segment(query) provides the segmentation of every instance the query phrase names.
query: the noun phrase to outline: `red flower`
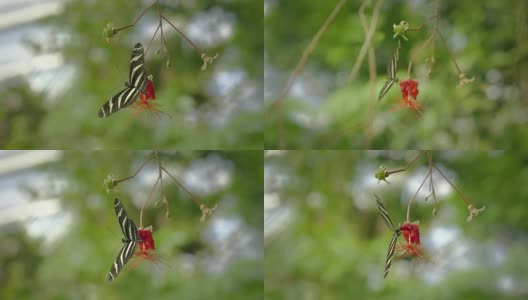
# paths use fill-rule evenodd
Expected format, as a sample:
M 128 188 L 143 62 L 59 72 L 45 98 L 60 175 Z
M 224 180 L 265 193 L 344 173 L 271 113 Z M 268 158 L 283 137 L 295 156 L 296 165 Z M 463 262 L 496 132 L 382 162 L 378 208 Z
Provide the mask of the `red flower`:
M 160 256 L 152 251 L 155 250 L 155 245 L 154 240 L 152 234 L 152 226 L 150 226 L 146 228 L 138 228 L 138 232 L 139 236 L 142 241 L 138 243 L 138 248 L 135 254 L 136 257 L 138 258 L 130 268 L 131 269 L 136 267 L 140 263 L 144 260 L 148 260 L 152 263 L 157 263 Z
M 408 80 L 402 81 L 400 83 L 400 90 L 401 88 L 403 98 L 408 98 L 409 94 L 410 94 L 413 99 L 416 99 L 418 95 L 419 91 L 418 90 L 418 82 L 413 80 L 409 78 Z
M 140 98 L 142 102 L 149 101 L 147 100 L 152 100 L 156 99 L 155 92 L 152 80 L 148 79 L 147 82 L 145 90 L 145 93 L 140 93 Z
M 142 228 L 138 229 L 138 233 L 140 238 L 142 241 L 141 243 L 138 243 L 140 252 L 147 252 L 150 250 L 155 250 L 155 246 L 154 241 L 152 235 L 152 227 L 147 227 L 149 228 Z
M 416 223 L 411 223 L 405 222 L 399 229 L 400 231 L 403 235 L 405 239 L 408 243 L 418 244 L 419 245 L 420 244 L 420 240 L 419 225 Z
M 421 112 L 424 106 L 417 102 L 417 97 L 419 92 L 418 87 L 418 82 L 410 78 L 400 82 L 400 87 L 402 94 L 403 99 L 400 107 L 396 107 L 395 111 L 401 108 L 407 107 L 417 112 Z
M 156 99 L 153 83 L 151 79 L 147 79 L 147 81 L 145 89 L 145 93 L 141 92 L 140 91 L 139 96 L 140 100 L 135 102 L 134 101 L 133 107 L 138 109 L 134 115 L 135 116 L 145 110 L 148 110 L 152 112 L 158 113 L 160 112 L 157 108 L 157 104 L 152 101 Z
M 418 223 L 413 223 L 405 222 L 399 229 L 403 235 L 405 239 L 406 243 L 401 244 L 396 247 L 397 251 L 401 252 L 398 258 L 410 257 L 417 256 L 421 258 L 425 258 L 422 249 L 420 245 L 420 238 L 419 227 Z

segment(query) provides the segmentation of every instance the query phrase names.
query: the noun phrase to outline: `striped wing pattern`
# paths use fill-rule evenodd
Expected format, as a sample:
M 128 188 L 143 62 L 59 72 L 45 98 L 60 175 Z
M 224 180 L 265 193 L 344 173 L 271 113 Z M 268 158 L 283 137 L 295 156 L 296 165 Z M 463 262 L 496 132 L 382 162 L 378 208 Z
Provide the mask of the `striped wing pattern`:
M 375 195 L 378 208 L 386 224 L 389 228 L 392 231 L 396 231 L 396 230 L 384 206 L 379 197 Z
M 131 57 L 129 75 L 129 82 L 132 87 L 134 87 L 140 91 L 144 91 L 146 85 L 147 79 L 147 74 L 144 67 L 144 51 L 143 47 L 141 43 L 137 43 L 134 47 Z
M 133 241 L 129 241 L 124 243 L 111 268 L 108 275 L 108 281 L 112 282 L 117 276 L 123 268 L 124 266 L 133 255 L 134 252 L 137 245 L 137 243 Z
M 396 77 L 397 63 L 399 59 L 399 52 L 400 44 L 398 40 L 398 46 L 388 66 L 387 75 L 388 79 L 384 84 L 380 92 L 378 99 L 378 101 L 388 92 L 393 85 L 395 83 L 399 81 Z
M 387 255 L 385 266 L 384 275 L 384 279 L 387 276 L 394 257 L 394 255 L 397 239 L 400 234 L 400 232 L 399 231 L 395 231 L 390 243 Z
M 98 112 L 98 117 L 106 117 L 116 112 L 122 108 L 129 106 L 135 101 L 139 93 L 144 91 L 147 80 L 147 74 L 144 65 L 144 50 L 141 43 L 137 43 L 134 47 L 131 57 L 129 75 L 129 82 L 125 83 L 125 89 L 122 90 L 105 103 Z
M 141 242 L 136 225 L 134 223 L 131 219 L 129 219 L 125 209 L 120 200 L 116 198 L 114 201 L 115 212 L 122 231 L 125 237 L 123 240 L 123 246 L 120 251 L 111 267 L 108 275 L 108 279 L 110 282 L 114 280 L 120 272 L 124 266 L 133 255 L 135 251 L 138 242 Z
M 400 230 L 395 228 L 384 206 L 379 197 L 375 195 L 378 208 L 386 224 L 389 228 L 394 234 L 389 245 L 385 266 L 384 274 L 384 278 L 387 276 L 394 257 L 395 250 L 397 239 L 401 234 Z
M 114 201 L 115 212 L 118 219 L 120 226 L 125 237 L 125 241 L 140 241 L 140 240 L 137 228 L 135 224 L 132 220 L 128 218 L 128 216 L 124 207 L 117 197 Z

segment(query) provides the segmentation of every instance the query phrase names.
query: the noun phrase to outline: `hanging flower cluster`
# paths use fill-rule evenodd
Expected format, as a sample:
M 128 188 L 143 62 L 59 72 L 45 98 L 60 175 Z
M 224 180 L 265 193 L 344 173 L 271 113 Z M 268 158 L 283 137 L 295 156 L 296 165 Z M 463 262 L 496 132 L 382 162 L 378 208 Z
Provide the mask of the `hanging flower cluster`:
M 408 80 L 402 81 L 400 83 L 400 87 L 402 94 L 403 97 L 407 99 L 410 94 L 415 100 L 417 97 L 419 92 L 418 89 L 418 82 L 413 80 L 409 78 Z
M 386 181 L 386 178 L 391 174 L 407 171 L 419 158 L 427 154 L 429 165 L 429 171 L 410 200 L 407 206 L 407 212 L 405 222 L 399 227 L 394 226 L 390 218 L 388 213 L 379 197 L 374 194 L 379 211 L 387 226 L 393 233 L 392 239 L 389 244 L 385 266 L 384 277 L 386 277 L 392 264 L 394 259 L 409 258 L 413 258 L 428 259 L 421 246 L 419 225 L 419 221 L 411 222 L 411 218 L 410 209 L 419 192 L 427 181 L 429 180 L 431 194 L 426 197 L 425 202 L 430 196 L 434 200 L 433 217 L 436 213 L 436 195 L 433 180 L 433 170 L 437 171 L 455 191 L 466 206 L 469 212 L 467 220 L 469 222 L 483 211 L 486 207 L 477 208 L 467 200 L 465 196 L 460 192 L 442 170 L 436 166 L 433 160 L 431 151 L 422 151 L 419 155 L 414 158 L 412 162 L 401 168 L 389 170 L 383 166 L 379 167 L 375 174 L 376 179 Z M 415 101 L 418 94 L 418 82 L 409 79 L 400 83 L 403 98 L 409 101 Z M 403 235 L 404 241 L 398 243 L 398 238 Z
M 138 234 L 142 242 L 139 243 L 139 250 L 138 252 L 142 253 L 146 253 L 151 250 L 155 250 L 155 245 L 154 240 L 152 234 L 152 226 L 150 226 L 146 228 L 139 228 L 138 230 Z
M 424 106 L 417 102 L 417 97 L 419 92 L 418 87 L 418 82 L 410 78 L 406 80 L 400 81 L 400 87 L 402 94 L 403 99 L 402 100 L 402 105 L 411 109 L 417 112 L 421 112 Z
M 388 276 L 389 269 L 397 252 L 396 258 L 415 257 L 424 258 L 424 257 L 420 243 L 419 222 L 412 222 L 406 221 L 403 225 L 396 229 L 393 224 L 386 209 L 385 208 L 379 197 L 375 196 L 378 208 L 388 228 L 394 233 L 389 246 L 385 266 L 384 277 Z M 406 238 L 404 242 L 397 245 L 397 238 L 402 235 Z
M 145 92 L 140 92 L 139 95 L 140 100 L 133 103 L 133 107 L 137 109 L 135 116 L 142 112 L 142 111 L 147 110 L 154 113 L 160 113 L 161 111 L 157 108 L 158 104 L 153 102 L 156 98 L 155 91 L 152 79 L 153 79 L 152 75 L 149 75 L 146 83 Z
M 412 223 L 406 222 L 399 228 L 401 233 L 404 237 L 406 243 L 400 244 L 396 249 L 401 253 L 399 258 L 416 256 L 422 258 L 424 258 L 420 244 L 420 240 L 419 223 L 417 222 Z
M 121 250 L 115 259 L 108 274 L 108 280 L 113 281 L 123 269 L 126 263 L 135 257 L 135 262 L 130 266 L 130 270 L 135 267 L 145 260 L 151 263 L 156 263 L 160 262 L 160 255 L 155 252 L 156 248 L 153 236 L 153 226 L 143 227 L 143 211 L 152 198 L 151 197 L 154 190 L 159 184 L 161 188 L 161 200 L 166 204 L 166 217 L 169 218 L 169 204 L 163 188 L 163 173 L 170 177 L 183 191 L 189 195 L 196 205 L 198 205 L 202 213 L 200 221 L 204 222 L 206 218 L 212 215 L 217 206 L 210 208 L 203 204 L 200 199 L 193 194 L 163 166 L 157 152 L 154 152 L 154 155 L 145 161 L 133 175 L 118 179 L 112 174 L 108 175 L 103 184 L 107 192 L 116 191 L 116 187 L 121 183 L 135 178 L 148 162 L 157 161 L 158 172 L 158 176 L 149 194 L 140 211 L 139 218 L 139 227 L 129 218 L 123 205 L 119 199 L 115 197 L 114 204 L 114 210 L 119 224 L 124 235 L 122 240 L 123 244 Z M 140 93 L 141 102 L 155 99 L 155 93 L 151 78 L 149 77 L 145 91 Z
M 138 244 L 139 248 L 134 255 L 138 258 L 135 263 L 131 267 L 131 269 L 135 267 L 144 260 L 146 260 L 152 263 L 157 263 L 158 261 L 159 254 L 155 253 L 155 243 L 153 237 L 152 230 L 152 226 L 145 228 L 138 228 L 138 234 L 141 240 Z

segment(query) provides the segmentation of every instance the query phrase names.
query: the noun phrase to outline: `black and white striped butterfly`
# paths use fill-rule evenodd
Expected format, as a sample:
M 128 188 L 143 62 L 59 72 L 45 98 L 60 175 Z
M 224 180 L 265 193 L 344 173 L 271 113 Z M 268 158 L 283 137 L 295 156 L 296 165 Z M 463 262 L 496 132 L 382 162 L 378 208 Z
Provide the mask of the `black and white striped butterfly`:
M 147 81 L 147 73 L 144 67 L 144 50 L 141 43 L 137 43 L 134 47 L 131 57 L 129 75 L 129 82 L 125 82 L 125 88 L 119 92 L 103 105 L 98 112 L 98 117 L 106 117 L 116 112 L 121 109 L 130 105 L 137 99 L 139 93 L 144 93 L 145 88 Z
M 111 267 L 108 275 L 108 279 L 110 282 L 114 280 L 134 253 L 138 242 L 141 242 L 138 232 L 138 230 L 136 226 L 132 220 L 128 218 L 126 211 L 124 207 L 117 197 L 114 201 L 115 212 L 118 219 L 119 224 L 124 235 L 123 242 L 123 246 L 120 251 Z
M 387 93 L 394 83 L 398 82 L 398 80 L 396 77 L 397 63 L 399 58 L 399 54 L 400 42 L 398 39 L 398 45 L 394 54 L 388 66 L 387 75 L 388 78 L 381 90 L 378 99 L 378 101 Z
M 375 195 L 378 208 L 386 224 L 389 228 L 394 234 L 389 245 L 385 266 L 384 274 L 384 278 L 387 276 L 394 257 L 395 250 L 397 239 L 401 234 L 400 230 L 395 228 L 384 206 L 379 197 Z

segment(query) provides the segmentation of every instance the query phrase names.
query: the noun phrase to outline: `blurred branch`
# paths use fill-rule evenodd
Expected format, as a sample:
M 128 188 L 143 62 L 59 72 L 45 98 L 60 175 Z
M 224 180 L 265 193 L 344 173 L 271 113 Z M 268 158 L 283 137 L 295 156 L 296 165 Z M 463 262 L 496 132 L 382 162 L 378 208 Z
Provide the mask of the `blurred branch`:
M 364 128 L 365 133 L 364 144 L 364 149 L 369 149 L 370 142 L 371 138 L 371 126 L 373 110 L 373 104 L 372 100 L 375 96 L 376 80 L 376 69 L 375 50 L 374 46 L 370 45 L 371 40 L 376 28 L 379 9 L 380 5 L 384 2 L 381 0 L 378 1 L 374 10 L 373 15 L 371 21 L 372 23 L 369 28 L 368 22 L 364 13 L 364 10 L 367 4 L 371 0 L 365 0 L 361 6 L 358 12 L 363 29 L 365 33 L 366 39 L 363 45 L 367 45 L 367 40 L 368 38 L 369 71 L 369 97 L 368 106 L 367 123 Z M 357 69 L 356 72 L 352 78 L 352 72 L 349 81 L 350 81 L 357 76 Z
M 206 69 L 207 65 L 211 63 L 218 57 L 218 52 L 213 56 L 209 56 L 200 49 L 180 30 L 168 19 L 162 14 L 158 0 L 157 0 L 148 7 L 130 24 L 119 28 L 115 28 L 112 23 L 107 24 L 107 26 L 103 31 L 105 36 L 108 41 L 112 39 L 118 32 L 126 29 L 134 27 L 137 23 L 145 14 L 148 11 L 154 7 L 156 7 L 158 18 L 158 25 L 145 51 L 145 55 L 147 54 L 153 40 L 160 31 L 161 43 L 161 48 L 158 52 L 163 49 L 167 55 L 167 61 L 166 63 L 167 67 L 170 67 L 170 57 L 167 43 L 163 29 L 163 20 L 165 20 L 170 26 L 174 28 L 181 37 L 183 37 L 200 56 L 203 61 L 203 64 L 201 68 L 202 71 Z
M 278 110 L 278 120 L 279 132 L 278 136 L 279 140 L 279 148 L 283 149 L 284 147 L 283 117 L 282 110 L 282 103 L 289 92 L 297 75 L 301 72 L 309 56 L 315 48 L 319 40 L 327 29 L 330 24 L 335 18 L 347 0 L 340 0 L 334 8 L 331 13 L 317 32 L 303 52 L 301 57 L 296 66 L 290 75 L 287 82 L 285 86 L 276 100 L 274 100 L 270 107 L 274 110 Z
M 379 15 L 379 10 L 382 4 L 383 4 L 383 0 L 378 0 L 375 6 L 372 17 L 370 25 L 369 30 L 366 34 L 366 36 L 361 48 L 358 56 L 354 64 L 350 74 L 347 80 L 349 83 L 356 79 L 359 69 L 366 55 L 369 48 L 371 47 L 370 44 L 375 31 L 377 22 Z M 361 10 L 367 2 L 371 0 L 365 0 L 360 9 L 360 14 L 362 13 Z

